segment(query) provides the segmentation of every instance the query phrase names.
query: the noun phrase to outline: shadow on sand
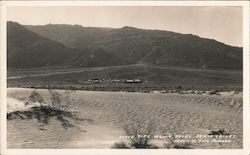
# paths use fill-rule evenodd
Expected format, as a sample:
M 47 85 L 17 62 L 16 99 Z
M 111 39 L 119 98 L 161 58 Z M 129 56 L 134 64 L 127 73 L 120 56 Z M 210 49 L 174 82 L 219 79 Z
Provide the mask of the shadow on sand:
M 27 110 L 23 111 L 17 111 L 11 112 L 7 114 L 7 120 L 19 119 L 26 120 L 34 119 L 34 118 L 38 120 L 38 122 L 48 125 L 51 118 L 55 118 L 59 121 L 60 121 L 62 126 L 66 129 L 74 126 L 72 122 L 72 120 L 75 121 L 87 121 L 91 122 L 94 120 L 90 119 L 82 119 L 71 113 L 71 112 L 58 109 L 55 109 L 48 106 L 40 106 L 38 107 L 33 107 Z M 71 122 L 70 120 L 71 118 Z

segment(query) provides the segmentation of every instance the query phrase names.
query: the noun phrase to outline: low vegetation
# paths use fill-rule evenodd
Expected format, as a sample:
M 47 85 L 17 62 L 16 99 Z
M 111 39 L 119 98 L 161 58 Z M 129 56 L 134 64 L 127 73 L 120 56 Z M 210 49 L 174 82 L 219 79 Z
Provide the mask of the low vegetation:
M 159 148 L 155 145 L 151 143 L 155 130 L 152 124 L 151 124 L 144 126 L 143 127 L 142 123 L 133 123 L 135 124 L 125 125 L 123 128 L 127 137 L 127 143 L 123 141 L 116 143 L 112 146 L 112 148 L 121 149 L 129 148 L 132 149 L 155 149 Z
M 117 143 L 114 143 L 112 147 L 110 148 L 119 149 L 157 149 L 161 148 L 166 149 L 192 149 L 191 142 L 185 142 L 185 139 L 176 139 L 174 135 L 169 136 L 163 143 L 164 143 L 163 146 L 160 147 L 156 145 L 152 142 L 154 138 L 155 129 L 152 125 L 144 126 L 144 127 L 140 124 L 135 124 L 128 126 L 128 125 L 123 128 L 126 134 L 127 139 L 126 140 L 128 141 L 121 141 Z
M 220 88 L 212 87 L 200 87 L 176 86 L 178 87 L 172 86 L 149 86 L 142 84 L 129 84 L 123 83 L 121 84 L 95 84 L 87 85 L 83 84 L 73 85 L 53 85 L 54 90 L 55 89 L 62 90 L 76 90 L 97 91 L 115 91 L 134 92 L 138 92 L 149 93 L 157 91 L 158 92 L 162 93 L 166 93 L 191 94 L 196 94 L 200 95 L 204 94 L 213 95 L 220 95 L 220 92 L 229 92 L 233 91 L 235 93 L 233 94 L 238 94 L 243 91 L 242 87 L 218 87 Z M 26 84 L 24 85 L 8 84 L 8 87 L 30 88 L 35 89 L 50 89 L 47 84 L 43 85 L 30 85 Z
M 60 121 L 62 126 L 65 128 L 71 127 L 74 126 L 68 119 L 77 119 L 72 113 L 65 111 L 64 111 L 57 109 L 53 109 L 49 106 L 44 106 L 40 107 L 32 107 L 31 109 L 23 111 L 15 111 L 7 114 L 7 119 L 10 120 L 17 119 L 28 120 L 37 119 L 38 121 L 39 122 L 45 125 L 48 125 L 51 119 L 51 118 L 55 117 L 58 121 Z
M 38 120 L 38 122 L 45 124 L 49 124 L 50 119 L 54 117 L 59 121 L 60 121 L 63 127 L 66 128 L 74 126 L 72 122 L 68 121 L 70 119 L 74 121 L 80 121 L 84 120 L 79 118 L 71 112 L 70 113 L 70 109 L 72 105 L 70 102 L 70 98 L 72 94 L 74 91 L 67 90 L 63 92 L 60 92 L 51 88 L 50 87 L 49 92 L 50 101 L 46 102 L 44 98 L 42 96 L 37 90 L 33 90 L 30 95 L 27 102 L 26 101 L 25 105 L 35 105 L 35 103 L 39 103 L 39 106 L 34 106 L 26 110 L 22 110 L 11 112 L 7 114 L 7 118 L 8 120 L 17 119 L 17 118 L 25 120 L 29 120 L 34 118 Z
M 70 106 L 74 106 L 70 103 L 70 100 L 72 93 L 76 92 L 72 90 L 66 90 L 62 92 L 58 92 L 60 91 L 54 89 L 50 87 L 49 86 L 48 92 L 49 90 L 50 102 L 49 107 L 50 105 L 52 109 L 57 109 L 65 111 L 66 109 L 66 111 L 70 109 L 72 107 Z

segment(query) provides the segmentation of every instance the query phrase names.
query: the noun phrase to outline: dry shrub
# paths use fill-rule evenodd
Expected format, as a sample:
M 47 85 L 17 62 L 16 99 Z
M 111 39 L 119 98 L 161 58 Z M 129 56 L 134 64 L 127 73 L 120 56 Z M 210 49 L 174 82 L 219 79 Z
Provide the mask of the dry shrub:
M 55 110 L 56 109 L 64 111 L 66 111 L 71 110 L 69 109 L 73 107 L 73 104 L 71 102 L 72 94 L 76 91 L 71 90 L 59 91 L 54 89 L 50 87 L 49 86 L 48 92 L 49 90 L 49 94 L 50 102 L 47 102 L 47 104 L 41 94 L 36 91 L 36 89 L 31 92 L 33 93 L 30 94 L 28 102 L 25 104 L 30 104 L 30 102 L 34 103 L 37 102 L 39 103 L 42 108 L 42 106 L 46 106 L 50 107 Z
M 32 91 L 26 104 L 38 103 L 41 105 L 39 106 L 31 107 L 31 108 L 25 111 L 15 111 L 7 114 L 7 119 L 9 120 L 16 119 L 18 118 L 27 120 L 35 118 L 36 119 L 40 122 L 44 124 L 48 124 L 50 119 L 54 117 L 58 118 L 56 119 L 61 122 L 63 127 L 66 128 L 74 126 L 72 125 L 68 119 L 70 119 L 76 121 L 81 121 L 85 119 L 81 119 L 74 115 L 69 111 L 72 105 L 70 100 L 71 96 L 74 91 L 68 90 L 62 92 L 54 90 L 55 89 L 49 89 L 49 92 L 50 102 L 46 102 L 41 94 L 35 90 Z
M 29 102 L 34 102 L 32 103 L 38 102 L 39 103 L 41 107 L 45 104 L 43 97 L 35 90 L 33 90 L 29 97 Z M 26 104 L 28 104 L 27 102 Z
M 125 125 L 123 128 L 127 136 L 131 138 L 128 138 L 128 145 L 125 145 L 131 147 L 129 148 L 142 149 L 154 149 L 158 148 L 158 147 L 152 144 L 151 141 L 153 139 L 153 135 L 155 131 L 155 130 L 152 124 L 144 126 L 143 127 L 142 123 L 134 123 L 130 125 Z
M 51 102 L 50 106 L 54 109 L 64 110 L 68 110 L 74 105 L 72 105 L 70 100 L 72 93 L 76 92 L 75 91 L 69 90 L 65 90 L 64 92 L 60 92 L 52 88 L 50 88 L 48 89 L 50 96 L 50 104 Z

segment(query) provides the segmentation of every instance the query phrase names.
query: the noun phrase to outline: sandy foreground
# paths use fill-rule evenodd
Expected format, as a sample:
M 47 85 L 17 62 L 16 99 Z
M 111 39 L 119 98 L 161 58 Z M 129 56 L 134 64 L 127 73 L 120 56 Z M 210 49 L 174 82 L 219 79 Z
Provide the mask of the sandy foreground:
M 175 93 L 140 93 L 118 92 L 79 91 L 75 91 L 70 98 L 72 104 L 70 111 L 79 119 L 67 119 L 73 125 L 66 128 L 62 127 L 62 122 L 54 118 L 49 119 L 48 124 L 43 124 L 36 119 L 23 119 L 19 118 L 13 119 L 7 121 L 7 144 L 8 148 L 68 148 L 72 149 L 77 148 L 110 148 L 114 143 L 127 140 L 120 137 L 125 135 L 123 128 L 124 126 L 139 123 L 145 126 L 150 125 L 154 127 L 154 135 L 163 135 L 167 133 L 177 135 L 191 135 L 193 139 L 196 135 L 207 135 L 212 131 L 223 129 L 231 135 L 235 135 L 236 137 L 227 142 L 208 142 L 202 139 L 204 141 L 191 144 L 193 148 L 212 148 L 235 149 L 242 148 L 243 120 L 242 103 L 243 105 L 242 93 L 237 94 L 231 93 L 222 93 L 218 95 L 179 94 Z M 37 106 L 36 104 L 30 105 L 24 105 L 33 89 L 15 88 L 8 88 L 7 97 L 7 109 L 8 113 L 28 110 L 32 107 Z M 48 91 L 44 90 L 37 90 L 44 98 L 45 100 L 49 100 Z M 162 145 L 166 140 L 155 139 L 152 141 L 156 144 Z

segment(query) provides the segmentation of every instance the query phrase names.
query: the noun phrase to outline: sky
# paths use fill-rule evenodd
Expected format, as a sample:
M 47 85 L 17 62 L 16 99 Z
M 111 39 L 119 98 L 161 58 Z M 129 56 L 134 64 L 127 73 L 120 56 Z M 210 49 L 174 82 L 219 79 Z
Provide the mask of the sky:
M 70 24 L 74 25 L 76 24 L 88 27 L 106 27 L 119 28 L 125 26 L 129 26 L 146 29 L 151 29 L 164 30 L 188 34 L 193 34 L 205 38 L 214 39 L 229 45 L 243 47 L 243 11 L 242 7 L 234 7 L 230 6 L 226 7 L 222 6 L 9 6 L 7 9 L 7 21 L 15 21 L 25 25 L 34 25 L 57 24 Z

